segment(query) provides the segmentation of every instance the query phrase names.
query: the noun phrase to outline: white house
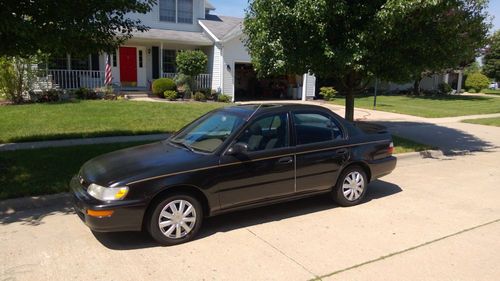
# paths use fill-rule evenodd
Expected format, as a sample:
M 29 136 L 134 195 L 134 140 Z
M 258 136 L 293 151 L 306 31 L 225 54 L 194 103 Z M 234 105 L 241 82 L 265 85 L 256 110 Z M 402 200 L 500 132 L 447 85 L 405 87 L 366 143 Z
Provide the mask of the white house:
M 130 14 L 129 17 L 139 19 L 151 29 L 145 32 L 134 32 L 133 37 L 111 54 L 113 83 L 127 90 L 148 90 L 153 80 L 162 77 L 174 77 L 176 72 L 175 61 L 177 53 L 186 50 L 202 50 L 208 57 L 208 65 L 206 73 L 197 77 L 198 87 L 203 88 L 210 88 L 229 95 L 235 100 L 276 99 L 303 99 L 315 97 L 315 77 L 310 75 L 273 77 L 268 79 L 257 79 L 251 63 L 251 58 L 243 42 L 242 23 L 243 19 L 229 16 L 220 16 L 213 14 L 215 7 L 206 0 L 159 0 L 148 14 Z M 106 53 L 79 57 L 66 56 L 52 59 L 49 64 L 49 71 L 56 83 L 63 88 L 95 87 L 103 85 Z

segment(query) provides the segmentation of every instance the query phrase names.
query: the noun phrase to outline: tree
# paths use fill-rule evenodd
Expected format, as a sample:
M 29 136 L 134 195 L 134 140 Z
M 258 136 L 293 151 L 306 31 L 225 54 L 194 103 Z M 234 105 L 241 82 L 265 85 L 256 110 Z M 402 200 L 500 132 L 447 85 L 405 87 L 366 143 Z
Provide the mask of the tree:
M 483 73 L 496 81 L 500 81 L 500 29 L 491 36 L 488 48 L 486 49 L 486 53 L 483 59 Z
M 403 82 L 408 81 L 409 76 L 414 82 L 414 93 L 418 94 L 420 90 L 420 82 L 423 77 L 467 66 L 473 62 L 480 49 L 484 46 L 489 26 L 486 22 L 487 18 L 485 1 L 459 0 L 451 1 L 388 1 L 385 11 L 379 14 L 379 27 L 381 32 L 377 35 L 379 40 L 374 39 L 376 51 L 379 59 L 375 61 L 377 65 L 375 72 L 387 74 L 385 78 L 392 78 L 392 81 Z M 393 61 L 398 61 L 398 66 L 394 68 Z M 399 44 L 395 49 L 394 44 Z
M 206 54 L 199 50 L 195 51 L 188 50 L 179 53 L 176 58 L 176 63 L 178 74 L 175 79 L 177 84 L 183 88 L 185 93 L 185 97 L 190 97 L 195 86 L 195 77 L 202 73 L 206 70 L 208 59 Z
M 478 72 L 476 73 L 469 74 L 465 82 L 465 86 L 469 89 L 473 89 L 476 91 L 474 92 L 479 92 L 483 89 L 487 88 L 489 86 L 490 82 L 488 78 L 483 74 Z
M 487 2 L 480 0 L 383 0 L 361 1 L 311 0 L 254 0 L 247 10 L 244 25 L 244 31 L 248 38 L 245 43 L 251 54 L 254 67 L 261 76 L 278 74 L 311 72 L 322 77 L 330 77 L 337 81 L 340 92 L 346 94 L 346 119 L 353 120 L 354 110 L 354 95 L 364 90 L 373 76 L 388 81 L 408 81 L 426 71 L 432 71 L 455 67 L 461 61 L 467 61 L 482 44 L 488 28 L 485 9 Z
M 149 11 L 156 0 L 88 0 L 84 1 L 64 0 L 38 0 L 34 1 L 20 0 L 2 0 L 0 14 L 0 55 L 13 57 L 15 56 L 28 57 L 40 51 L 44 53 L 55 53 L 59 54 L 70 53 L 87 54 L 98 51 L 114 50 L 127 39 L 131 37 L 133 30 L 144 31 L 148 28 L 141 24 L 139 20 L 128 18 L 127 13 L 145 13 Z
M 208 61 L 207 55 L 201 51 L 198 50 L 194 51 L 188 50 L 179 53 L 176 58 L 176 64 L 178 72 L 186 75 L 194 77 L 204 72 L 206 69 Z

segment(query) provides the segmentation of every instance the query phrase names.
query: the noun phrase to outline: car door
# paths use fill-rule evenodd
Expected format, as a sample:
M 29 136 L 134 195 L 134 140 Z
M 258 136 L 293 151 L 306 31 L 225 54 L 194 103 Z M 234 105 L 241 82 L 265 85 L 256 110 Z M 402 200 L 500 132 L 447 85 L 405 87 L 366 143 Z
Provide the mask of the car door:
M 295 177 L 294 148 L 290 146 L 290 118 L 287 112 L 264 115 L 256 119 L 246 127 L 233 143 L 244 143 L 247 147 L 247 152 L 239 155 L 228 155 L 224 153 L 221 157 L 218 188 L 221 207 L 223 209 L 264 201 L 292 194 L 295 189 Z
M 311 110 L 313 111 L 296 111 L 292 113 L 293 119 L 293 129 L 296 145 L 296 189 L 297 193 L 301 193 L 318 191 L 330 189 L 335 183 L 342 166 L 349 157 L 350 149 L 345 146 L 347 142 L 344 131 L 337 120 L 332 116 L 325 112 Z

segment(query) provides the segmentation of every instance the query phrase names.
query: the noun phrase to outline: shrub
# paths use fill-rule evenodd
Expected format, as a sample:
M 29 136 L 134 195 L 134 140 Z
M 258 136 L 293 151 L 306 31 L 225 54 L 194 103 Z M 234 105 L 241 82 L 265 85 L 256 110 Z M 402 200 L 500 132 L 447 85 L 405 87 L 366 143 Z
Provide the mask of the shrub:
M 473 73 L 469 75 L 468 75 L 466 80 L 465 83 L 466 88 L 470 89 L 474 89 L 476 92 L 480 92 L 483 89 L 488 87 L 490 83 L 489 79 L 484 75 L 480 73 Z
M 45 90 L 31 91 L 29 93 L 29 100 L 32 102 L 42 103 L 51 102 L 56 102 L 61 100 L 64 93 L 62 90 L 56 89 L 47 89 L 49 90 Z
M 206 101 L 206 97 L 204 93 L 200 92 L 196 92 L 193 96 L 193 99 L 196 101 Z
M 175 81 L 177 88 L 177 90 L 182 93 L 184 98 L 186 99 L 190 99 L 193 91 L 195 82 L 193 78 L 190 76 L 181 73 L 177 75 L 176 74 Z
M 334 100 L 335 95 L 338 93 L 333 87 L 321 87 L 320 90 L 320 95 L 322 95 L 325 101 L 330 101 Z
M 161 79 L 154 80 L 152 86 L 152 93 L 158 96 L 162 98 L 165 91 L 175 90 L 176 86 L 176 84 L 172 79 L 168 78 L 159 78 Z
M 177 99 L 178 97 L 178 93 L 174 90 L 168 90 L 163 93 L 164 98 L 165 98 L 172 101 Z
M 448 94 L 453 90 L 451 86 L 447 83 L 442 83 L 438 85 L 439 92 L 443 94 Z
M 176 58 L 176 64 L 178 72 L 189 76 L 194 77 L 204 72 L 206 68 L 208 61 L 207 55 L 201 51 L 197 50 L 197 51 L 186 50 L 188 51 L 179 52 Z
M 106 86 L 96 89 L 96 94 L 97 92 L 98 97 L 101 97 L 106 100 L 115 100 L 117 99 L 117 95 L 114 92 L 114 91 L 113 87 L 108 85 L 109 86 Z
M 36 79 L 37 73 L 37 68 L 31 67 L 41 61 L 37 55 L 26 58 L 14 57 L 6 57 L 4 56 L 0 57 L 0 95 L 15 103 L 20 103 L 24 102 L 27 96 L 31 94 L 30 92 Z
M 90 100 L 99 99 L 99 97 L 97 93 L 92 89 L 84 88 L 80 88 L 73 92 L 78 99 L 86 100 Z
M 470 93 L 476 93 L 476 90 L 472 88 L 467 91 Z
M 219 96 L 218 94 L 217 101 L 220 102 L 225 103 L 229 103 L 231 101 L 231 97 L 228 95 L 224 94 L 220 94 Z

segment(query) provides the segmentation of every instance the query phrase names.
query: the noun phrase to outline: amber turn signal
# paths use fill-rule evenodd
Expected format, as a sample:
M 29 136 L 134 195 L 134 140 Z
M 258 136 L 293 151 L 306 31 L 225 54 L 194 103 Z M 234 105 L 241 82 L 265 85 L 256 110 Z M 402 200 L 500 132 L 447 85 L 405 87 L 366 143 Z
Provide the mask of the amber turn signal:
M 99 210 L 101 211 L 93 210 L 87 210 L 87 214 L 90 216 L 97 217 L 109 217 L 115 212 L 112 210 Z

